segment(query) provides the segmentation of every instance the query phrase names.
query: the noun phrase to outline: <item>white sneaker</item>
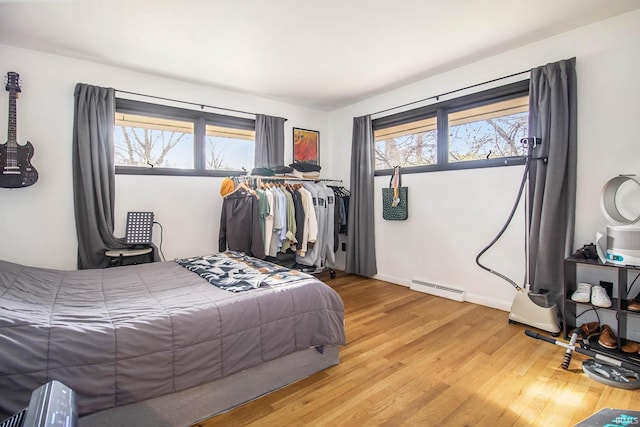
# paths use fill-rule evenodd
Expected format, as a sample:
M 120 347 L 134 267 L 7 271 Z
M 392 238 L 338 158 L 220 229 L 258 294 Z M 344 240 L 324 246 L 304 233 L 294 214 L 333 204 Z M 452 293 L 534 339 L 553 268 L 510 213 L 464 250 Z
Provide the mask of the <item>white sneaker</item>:
M 578 302 L 585 303 L 589 303 L 591 300 L 591 290 L 592 286 L 587 283 L 578 283 L 576 291 L 571 295 L 571 300 Z
M 603 286 L 597 285 L 592 286 L 591 299 L 591 304 L 595 306 L 606 308 L 611 307 L 612 303 L 606 291 Z

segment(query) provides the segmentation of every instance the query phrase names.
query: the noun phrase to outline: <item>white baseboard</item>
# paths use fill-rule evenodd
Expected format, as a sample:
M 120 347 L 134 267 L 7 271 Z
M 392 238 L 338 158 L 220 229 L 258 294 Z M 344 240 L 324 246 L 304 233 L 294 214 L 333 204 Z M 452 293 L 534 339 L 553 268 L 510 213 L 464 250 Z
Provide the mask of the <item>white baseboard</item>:
M 512 301 L 508 302 L 471 293 L 465 292 L 465 301 L 472 303 L 497 309 L 506 312 L 510 312 Z M 384 274 L 377 274 L 372 278 L 403 286 L 410 288 L 411 284 L 411 280 L 397 277 L 392 275 Z
M 394 284 L 401 285 L 406 287 L 410 287 L 411 281 L 412 280 L 402 279 L 394 276 L 383 274 L 377 274 L 372 278 L 379 280 L 385 281 Z
M 504 311 L 510 312 L 512 302 L 507 302 L 475 294 L 467 293 L 465 295 L 465 300 L 472 303 Z
M 410 288 L 417 291 L 437 296 L 454 300 L 460 302 L 465 302 L 465 290 L 462 288 L 450 286 L 413 279 Z

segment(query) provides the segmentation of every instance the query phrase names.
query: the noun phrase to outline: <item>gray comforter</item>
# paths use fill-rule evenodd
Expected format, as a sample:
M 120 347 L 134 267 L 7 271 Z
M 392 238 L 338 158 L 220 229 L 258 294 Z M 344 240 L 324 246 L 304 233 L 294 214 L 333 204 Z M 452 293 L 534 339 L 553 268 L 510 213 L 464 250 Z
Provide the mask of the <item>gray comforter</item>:
M 159 396 L 199 385 L 279 357 L 314 346 L 345 344 L 342 301 L 336 292 L 312 276 L 286 285 L 262 287 L 237 294 L 220 289 L 173 261 L 99 270 L 64 271 L 31 267 L 0 261 L 0 414 L 11 414 L 27 406 L 32 390 L 54 378 L 77 391 L 81 414 Z

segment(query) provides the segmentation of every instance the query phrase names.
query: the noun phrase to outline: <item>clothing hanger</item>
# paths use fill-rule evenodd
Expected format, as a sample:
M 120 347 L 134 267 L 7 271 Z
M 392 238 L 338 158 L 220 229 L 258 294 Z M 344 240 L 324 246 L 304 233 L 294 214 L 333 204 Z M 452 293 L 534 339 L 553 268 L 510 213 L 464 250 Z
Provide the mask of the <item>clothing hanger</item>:
M 229 196 L 233 195 L 239 191 L 241 190 L 259 199 L 259 195 L 252 189 L 247 185 L 245 181 L 240 181 L 237 185 L 235 189 L 231 192 L 225 195 L 224 198 L 234 198 L 246 196 L 247 195 L 245 195 L 230 197 Z

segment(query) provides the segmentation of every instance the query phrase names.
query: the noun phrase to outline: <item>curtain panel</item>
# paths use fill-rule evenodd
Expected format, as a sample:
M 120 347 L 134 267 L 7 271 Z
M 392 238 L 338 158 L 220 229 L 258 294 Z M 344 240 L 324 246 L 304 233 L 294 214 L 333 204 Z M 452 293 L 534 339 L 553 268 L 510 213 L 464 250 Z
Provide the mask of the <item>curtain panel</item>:
M 534 149 L 533 158 L 546 157 L 549 161 L 532 160 L 529 172 L 529 265 L 528 278 L 533 290 L 548 289 L 553 300 L 562 306 L 564 273 L 564 259 L 573 253 L 575 222 L 577 159 L 577 91 L 575 64 L 575 57 L 532 69 L 530 81 L 529 108 L 529 136 L 541 138 L 541 144 Z
M 78 246 L 78 269 L 107 267 L 110 259 L 105 256 L 105 251 L 111 249 L 124 248 L 123 239 L 118 239 L 113 235 L 114 223 L 114 197 L 115 177 L 114 154 L 115 104 L 115 90 L 111 88 L 103 88 L 77 83 L 75 90 L 73 141 L 72 155 L 74 206 Z
M 284 164 L 284 124 L 286 119 L 278 117 L 267 116 L 263 114 L 256 114 L 256 136 L 254 164 L 254 168 L 269 168 Z
M 370 277 L 377 274 L 375 243 L 374 214 L 374 141 L 371 117 L 369 115 L 355 118 L 354 117 L 353 128 L 350 181 L 351 192 L 348 221 L 346 264 L 346 272 Z

